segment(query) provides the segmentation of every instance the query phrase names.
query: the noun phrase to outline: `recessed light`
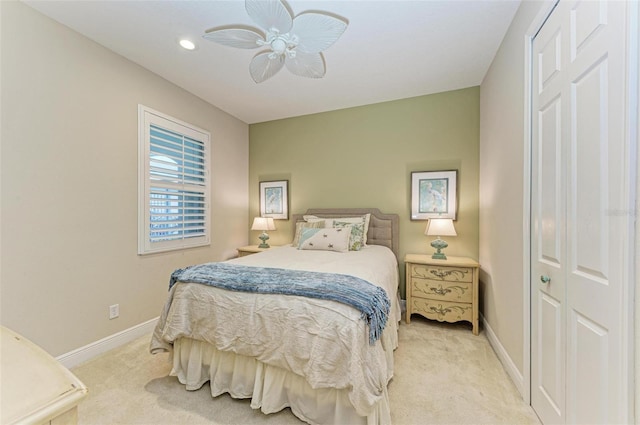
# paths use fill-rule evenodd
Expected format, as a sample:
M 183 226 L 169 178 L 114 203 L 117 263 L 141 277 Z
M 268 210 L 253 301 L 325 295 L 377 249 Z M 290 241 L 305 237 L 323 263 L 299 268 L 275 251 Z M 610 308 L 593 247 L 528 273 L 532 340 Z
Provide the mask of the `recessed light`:
M 196 46 L 195 45 L 192 41 L 185 39 L 181 39 L 179 42 L 180 45 L 185 49 L 190 50 L 194 50 Z

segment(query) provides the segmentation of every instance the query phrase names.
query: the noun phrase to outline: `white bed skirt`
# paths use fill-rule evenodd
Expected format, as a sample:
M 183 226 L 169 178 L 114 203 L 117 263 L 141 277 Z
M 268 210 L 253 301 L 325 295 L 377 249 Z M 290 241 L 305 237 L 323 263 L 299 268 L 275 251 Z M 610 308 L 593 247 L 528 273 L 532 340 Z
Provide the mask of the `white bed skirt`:
M 218 350 L 209 343 L 184 337 L 174 341 L 172 376 L 177 376 L 180 382 L 185 385 L 187 390 L 196 390 L 209 380 L 213 398 L 227 392 L 234 398 L 251 398 L 251 407 L 267 414 L 277 412 L 288 406 L 298 418 L 311 424 L 356 424 L 379 425 L 391 423 L 388 391 L 386 386 L 380 400 L 367 417 L 360 416 L 350 402 L 348 389 L 337 389 L 327 388 L 313 389 L 304 378 L 280 368 L 268 365 L 252 358 Z

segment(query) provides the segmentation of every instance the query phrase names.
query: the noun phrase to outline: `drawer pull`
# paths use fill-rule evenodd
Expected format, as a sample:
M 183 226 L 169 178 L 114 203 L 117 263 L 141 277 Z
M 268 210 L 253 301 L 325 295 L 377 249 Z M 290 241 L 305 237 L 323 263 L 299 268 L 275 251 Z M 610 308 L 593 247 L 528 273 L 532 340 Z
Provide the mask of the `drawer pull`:
M 458 270 L 438 270 L 432 269 L 431 268 L 430 273 L 439 278 L 442 280 L 449 276 L 455 277 L 459 279 L 463 279 L 465 274 L 465 272 Z
M 540 281 L 544 284 L 548 284 L 550 282 L 551 278 L 549 276 L 545 275 L 541 275 L 540 277 Z
M 441 304 L 436 307 L 431 305 L 429 309 L 433 312 L 437 314 L 440 319 L 441 319 L 448 313 L 456 312 L 453 314 L 458 314 L 458 319 L 464 314 L 466 310 L 470 309 L 472 307 L 467 307 L 453 306 L 445 307 Z
M 466 288 L 459 286 L 450 286 L 446 288 L 443 288 L 441 284 L 438 288 L 433 287 L 429 288 L 432 292 L 438 295 L 443 296 L 444 296 L 452 292 L 453 289 L 459 291 L 460 295 L 464 295 L 465 291 L 466 293 Z

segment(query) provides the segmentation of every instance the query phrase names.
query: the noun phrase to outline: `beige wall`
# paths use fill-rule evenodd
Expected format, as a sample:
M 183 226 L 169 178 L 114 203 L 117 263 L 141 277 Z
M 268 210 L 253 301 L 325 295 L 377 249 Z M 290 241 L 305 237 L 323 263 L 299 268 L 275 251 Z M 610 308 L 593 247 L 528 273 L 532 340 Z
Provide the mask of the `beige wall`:
M 289 179 L 290 213 L 300 213 L 312 207 L 376 207 L 387 213 L 397 213 L 400 217 L 400 258 L 406 253 L 431 253 L 430 239 L 424 235 L 425 221 L 410 221 L 410 176 L 412 171 L 458 170 L 458 219 L 455 224 L 459 236 L 446 239 L 450 245 L 446 252 L 451 255 L 478 257 L 478 184 L 479 88 L 475 87 L 461 90 L 251 125 L 250 130 L 250 216 L 259 215 L 259 181 Z M 272 244 L 289 244 L 293 236 L 291 222 L 277 220 L 276 225 L 278 230 L 270 233 Z M 257 243 L 257 232 L 250 232 L 250 243 Z
M 635 401 L 634 405 L 635 411 L 635 424 L 640 423 L 640 172 L 637 171 L 640 164 L 640 149 L 637 149 L 636 155 L 637 159 L 636 166 L 636 207 L 634 212 L 636 221 L 635 246 L 635 273 L 636 273 L 634 310 L 635 318 L 634 322 L 635 326 L 635 344 L 634 346 L 635 354 L 634 358 L 635 362 Z M 640 99 L 640 83 L 636 88 L 636 99 Z M 637 123 L 636 132 L 637 138 L 640 134 L 640 118 Z M 637 18 L 637 22 L 640 22 L 640 7 L 636 8 Z M 640 46 L 640 31 L 637 31 L 637 42 L 636 46 Z
M 248 198 L 248 126 L 209 104 L 18 2 L 1 2 L 1 126 L 1 203 L 1 323 L 26 336 L 54 355 L 60 355 L 158 316 L 166 297 L 169 273 L 175 268 L 199 262 L 224 259 L 235 255 L 235 247 L 247 244 Z M 137 255 L 137 109 L 139 103 L 210 131 L 212 136 L 212 245 L 208 247 L 142 257 Z M 108 305 L 120 304 L 120 318 L 108 321 Z
M 480 108 L 480 261 L 483 266 L 480 278 L 483 304 L 482 310 L 485 318 L 521 374 L 523 373 L 523 323 L 524 205 L 524 101 L 524 63 L 524 36 L 541 7 L 542 2 L 524 1 L 521 5 L 481 85 Z

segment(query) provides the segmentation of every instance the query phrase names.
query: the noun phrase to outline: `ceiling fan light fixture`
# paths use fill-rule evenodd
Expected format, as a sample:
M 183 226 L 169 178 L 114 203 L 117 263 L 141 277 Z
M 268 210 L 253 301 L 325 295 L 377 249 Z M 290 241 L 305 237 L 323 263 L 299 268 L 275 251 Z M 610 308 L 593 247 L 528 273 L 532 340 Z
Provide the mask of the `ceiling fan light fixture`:
M 281 55 L 284 54 L 284 53 L 287 48 L 287 44 L 282 38 L 278 37 L 272 41 L 270 45 L 275 54 Z
M 195 45 L 193 42 L 187 39 L 180 39 L 179 42 L 180 46 L 185 49 L 188 50 L 194 50 L 196 46 Z
M 251 61 L 249 71 L 256 84 L 262 82 L 272 77 L 284 66 L 295 75 L 311 78 L 322 78 L 325 74 L 324 58 L 321 53 L 335 43 L 347 28 L 349 21 L 333 14 L 320 11 L 304 12 L 293 17 L 285 5 L 284 0 L 245 0 L 245 8 L 249 16 L 261 28 L 233 28 L 229 26 L 213 28 L 205 32 L 204 38 L 226 46 L 248 49 L 263 47 L 269 49 L 259 52 Z

